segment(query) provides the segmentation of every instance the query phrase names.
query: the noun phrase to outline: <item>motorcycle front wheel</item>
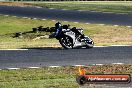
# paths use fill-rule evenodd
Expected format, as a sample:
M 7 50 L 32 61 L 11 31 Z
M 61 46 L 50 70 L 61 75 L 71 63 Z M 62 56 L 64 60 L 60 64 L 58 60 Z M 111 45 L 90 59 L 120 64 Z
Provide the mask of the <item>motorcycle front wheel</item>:
M 86 38 L 85 45 L 86 43 L 86 48 L 93 48 L 94 44 L 93 40 L 89 37 L 84 37 Z
M 65 49 L 69 49 L 73 48 L 73 39 L 69 36 L 65 35 L 65 36 L 59 39 L 59 41 L 63 48 L 64 47 Z

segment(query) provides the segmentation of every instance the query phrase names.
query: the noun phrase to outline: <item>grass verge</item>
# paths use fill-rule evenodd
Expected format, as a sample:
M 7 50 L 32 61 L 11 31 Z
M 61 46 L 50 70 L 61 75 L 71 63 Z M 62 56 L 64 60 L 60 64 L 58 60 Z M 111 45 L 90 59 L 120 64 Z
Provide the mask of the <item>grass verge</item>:
M 0 70 L 0 88 L 78 88 L 79 86 L 76 82 L 76 77 L 79 73 L 78 71 L 78 67 L 70 67 L 66 66 L 68 67 L 60 67 L 54 68 L 46 67 L 38 69 L 29 69 L 11 70 Z M 132 65 L 130 64 L 126 64 L 128 65 L 111 65 L 93 66 L 86 66 L 85 68 L 87 72 L 87 74 L 131 74 L 132 76 Z
M 54 25 L 57 21 L 48 20 L 32 19 L 26 19 L 18 17 L 4 16 L 0 16 L 0 21 L 1 19 L 0 26 L 0 47 L 1 49 L 8 48 L 24 48 L 41 47 L 45 47 L 50 46 L 55 47 L 60 46 L 58 40 L 54 39 L 49 39 L 45 38 L 36 40 L 32 39 L 36 36 L 43 35 L 49 35 L 49 33 L 48 32 L 33 34 L 35 33 L 30 33 L 25 36 L 26 37 L 18 38 L 13 38 L 14 34 L 14 33 L 19 32 L 25 32 L 32 31 L 33 26 L 34 27 L 37 27 L 41 25 L 45 27 L 53 27 Z M 110 25 L 106 25 L 90 24 L 79 23 L 67 22 L 59 21 L 63 24 L 70 24 L 72 29 L 72 27 L 83 28 L 84 30 L 84 34 L 90 36 L 94 41 L 96 46 L 97 45 L 101 45 L 105 46 L 115 44 L 113 45 L 119 44 L 117 45 L 123 44 L 127 45 L 132 45 L 132 28 L 130 28 L 123 26 L 118 26 L 118 27 Z

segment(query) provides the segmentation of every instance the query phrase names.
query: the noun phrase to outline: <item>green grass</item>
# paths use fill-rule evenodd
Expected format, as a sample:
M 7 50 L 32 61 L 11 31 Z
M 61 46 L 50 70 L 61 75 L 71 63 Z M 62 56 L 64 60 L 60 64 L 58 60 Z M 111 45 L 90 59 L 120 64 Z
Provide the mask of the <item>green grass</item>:
M 76 78 L 79 74 L 78 69 L 78 67 L 72 67 L 66 66 L 68 67 L 63 67 L 53 68 L 47 67 L 36 69 L 28 69 L 10 70 L 0 70 L 0 88 L 79 88 L 79 86 L 76 82 Z M 131 74 L 132 76 L 132 65 L 130 64 L 126 64 L 128 65 L 112 65 L 94 66 L 88 66 L 84 67 L 86 70 L 88 75 L 89 74 Z
M 44 21 L 38 20 L 25 19 L 12 17 L 8 17 L 0 16 L 1 23 L 0 24 L 0 48 L 25 48 L 30 46 L 31 47 L 37 47 L 41 46 L 48 45 L 48 42 L 51 41 L 51 44 L 57 43 L 57 40 L 53 39 L 49 40 L 51 39 L 46 39 L 35 41 L 32 39 L 31 40 L 29 35 L 27 38 L 13 38 L 14 34 L 14 33 L 19 32 L 25 32 L 32 31 L 33 26 L 34 27 L 37 27 L 41 25 L 43 25 L 47 27 L 48 26 L 54 26 L 54 22 L 48 20 Z M 30 35 L 35 35 L 31 33 Z M 50 34 L 48 33 L 43 33 L 46 34 Z M 38 36 L 40 34 L 39 32 Z
M 4 70 L 0 71 L 0 88 L 77 88 L 78 85 L 77 84 L 75 78 L 75 73 L 72 72 L 74 71 L 69 71 L 73 69 L 71 67 L 70 70 L 67 66 L 67 68 L 45 68 L 47 67 L 40 69 L 29 69 L 13 70 Z M 71 75 L 72 73 L 73 73 L 73 75 Z M 71 85 L 68 84 L 73 84 Z M 67 73 L 66 71 L 67 69 Z
M 85 2 L 81 1 L 80 2 L 78 1 L 74 1 L 68 2 L 68 1 L 66 2 L 36 2 L 32 3 L 32 5 L 39 6 L 47 8 L 52 8 L 63 9 L 76 10 L 80 10 L 95 11 L 108 12 L 123 13 L 132 13 L 132 1 L 108 1 L 110 2 L 106 1 L 83 1 Z
M 14 33 L 19 32 L 25 32 L 32 31 L 33 26 L 34 27 L 37 27 L 41 25 L 45 27 L 53 27 L 56 22 L 54 22 L 50 20 L 42 20 L 36 19 L 38 20 L 31 19 L 27 19 L 16 17 L 12 17 L 0 16 L 0 21 L 1 19 L 0 26 L 0 47 L 1 49 L 8 48 L 24 48 L 41 47 L 56 47 L 60 46 L 58 40 L 54 39 L 42 39 L 34 40 L 35 37 L 41 35 L 47 35 L 50 33 L 28 33 L 22 38 L 13 38 L 14 34 Z M 63 24 L 70 24 L 72 29 L 72 27 L 83 28 L 84 30 L 84 34 L 90 36 L 94 41 L 96 46 L 97 45 L 104 45 L 121 44 L 125 44 L 132 45 L 132 28 L 128 28 L 124 26 L 115 27 L 111 25 L 106 25 L 102 26 L 97 24 L 89 24 L 79 23 L 67 22 L 59 21 Z

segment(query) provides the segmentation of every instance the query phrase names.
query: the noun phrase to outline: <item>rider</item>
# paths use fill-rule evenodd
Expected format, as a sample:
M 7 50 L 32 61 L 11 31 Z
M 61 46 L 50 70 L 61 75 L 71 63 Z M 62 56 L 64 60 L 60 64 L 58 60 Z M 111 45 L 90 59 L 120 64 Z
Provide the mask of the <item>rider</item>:
M 57 30 L 55 34 L 55 37 L 57 37 L 60 33 L 62 30 L 62 26 L 60 22 L 57 22 L 55 25 L 55 29 Z M 82 39 L 84 38 L 84 34 L 81 34 L 76 28 L 76 27 L 71 28 L 73 29 L 69 29 L 75 33 L 76 37 L 80 37 L 78 38 Z
M 58 22 L 55 24 L 56 34 L 55 32 L 55 37 L 57 37 L 60 33 L 62 30 L 62 26 L 60 22 Z
M 80 33 L 76 28 L 77 27 L 74 27 L 70 30 L 73 31 L 75 33 L 76 37 L 79 37 L 80 35 L 80 39 L 83 39 L 84 38 L 84 34 Z

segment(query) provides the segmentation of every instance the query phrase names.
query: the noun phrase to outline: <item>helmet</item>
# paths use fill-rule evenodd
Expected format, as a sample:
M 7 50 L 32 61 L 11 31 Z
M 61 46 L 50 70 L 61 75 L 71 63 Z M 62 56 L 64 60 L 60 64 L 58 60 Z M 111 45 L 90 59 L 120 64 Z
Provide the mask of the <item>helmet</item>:
M 58 21 L 55 25 L 56 30 L 57 29 L 61 27 L 61 23 L 59 22 Z

